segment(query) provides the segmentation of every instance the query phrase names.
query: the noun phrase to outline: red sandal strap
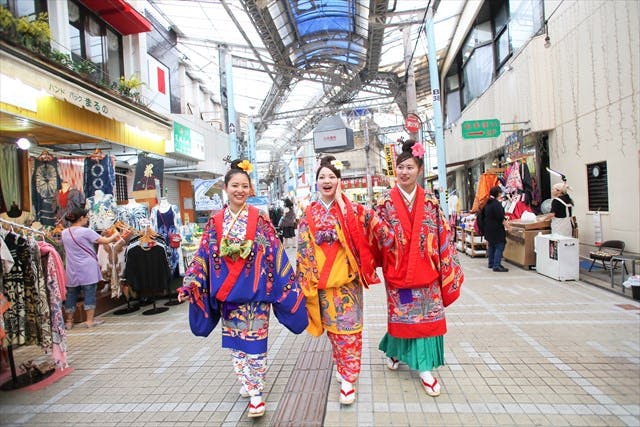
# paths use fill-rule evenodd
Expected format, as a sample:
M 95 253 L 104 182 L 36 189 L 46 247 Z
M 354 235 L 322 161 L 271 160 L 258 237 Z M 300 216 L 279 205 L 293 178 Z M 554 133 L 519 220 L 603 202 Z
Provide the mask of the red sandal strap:
M 355 389 L 351 389 L 350 391 L 346 392 L 345 391 L 341 389 L 340 391 L 341 395 L 345 396 L 346 397 L 347 397 L 352 394 L 355 393 Z
M 423 386 L 428 387 L 435 393 L 435 387 L 438 383 L 437 379 L 435 378 L 434 377 L 434 382 L 431 384 L 427 383 L 424 379 L 421 378 L 421 379 Z

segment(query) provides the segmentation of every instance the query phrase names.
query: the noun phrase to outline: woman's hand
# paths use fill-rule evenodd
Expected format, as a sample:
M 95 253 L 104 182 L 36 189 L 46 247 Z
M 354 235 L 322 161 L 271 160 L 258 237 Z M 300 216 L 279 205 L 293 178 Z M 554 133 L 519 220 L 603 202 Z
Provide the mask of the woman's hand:
M 188 300 L 188 295 L 179 289 L 177 291 L 177 298 L 179 302 L 184 302 L 182 301 Z
M 336 202 L 338 205 L 340 209 L 343 214 L 346 212 L 346 208 L 342 195 L 343 195 L 342 188 L 342 183 L 341 179 L 339 179 L 337 184 L 335 198 Z

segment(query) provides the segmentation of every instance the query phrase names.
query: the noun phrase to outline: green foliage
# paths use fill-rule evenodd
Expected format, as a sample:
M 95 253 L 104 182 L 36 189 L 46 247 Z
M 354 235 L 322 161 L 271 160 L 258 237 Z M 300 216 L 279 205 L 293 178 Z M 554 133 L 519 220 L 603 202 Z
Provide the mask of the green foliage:
M 137 76 L 133 75 L 128 79 L 123 76 L 120 77 L 119 81 L 112 84 L 112 89 L 116 90 L 123 96 L 125 96 L 135 101 L 136 102 L 140 102 L 140 89 L 144 84 Z
M 51 33 L 48 21 L 48 17 L 47 13 L 40 13 L 33 20 L 28 17 L 15 18 L 10 11 L 0 6 L 0 32 L 11 39 L 15 39 L 19 44 L 32 51 L 40 53 L 48 56 L 50 49 Z

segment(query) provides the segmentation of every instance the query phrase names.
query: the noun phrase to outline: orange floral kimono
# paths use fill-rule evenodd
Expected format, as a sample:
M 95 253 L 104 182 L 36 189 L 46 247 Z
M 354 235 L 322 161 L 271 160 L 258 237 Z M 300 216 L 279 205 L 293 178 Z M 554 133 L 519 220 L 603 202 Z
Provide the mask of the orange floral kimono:
M 379 279 L 375 273 L 376 261 L 379 253 L 377 245 L 390 247 L 392 243 L 390 230 L 377 217 L 372 210 L 357 204 L 353 204 L 343 196 L 346 207 L 344 215 L 335 201 L 328 209 L 319 201 L 311 202 L 299 224 L 297 262 L 298 280 L 306 298 L 309 323 L 307 330 L 312 336 L 320 336 L 325 330 L 337 334 L 354 334 L 362 331 L 362 316 L 363 310 L 362 289 L 370 284 L 379 283 Z

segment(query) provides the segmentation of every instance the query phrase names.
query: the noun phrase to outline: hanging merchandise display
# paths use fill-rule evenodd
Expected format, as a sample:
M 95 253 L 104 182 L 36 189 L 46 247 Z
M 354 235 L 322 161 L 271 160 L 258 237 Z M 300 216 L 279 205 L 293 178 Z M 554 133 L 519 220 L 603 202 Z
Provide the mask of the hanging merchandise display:
M 32 202 L 37 220 L 45 226 L 54 226 L 56 222 L 55 203 L 56 195 L 61 183 L 57 167 L 57 159 L 51 155 L 45 150 L 35 159 L 31 185 L 32 189 Z
M 18 156 L 18 150 L 15 144 L 0 144 L 0 181 L 2 184 L 2 188 L 4 207 L 5 210 L 9 210 L 11 217 L 18 217 L 22 213 L 20 209 L 21 194 L 20 193 L 20 170 Z
M 114 190 L 115 182 L 115 175 L 114 160 L 111 156 L 103 155 L 99 148 L 93 154 L 85 159 L 84 164 L 84 191 L 87 198 L 94 196 L 96 191 L 101 191 L 105 194 L 112 195 Z
M 139 154 L 134 176 L 133 191 L 157 190 L 156 181 L 159 181 L 159 189 L 163 189 L 163 182 L 164 160 L 160 159 L 152 158 L 144 154 Z

